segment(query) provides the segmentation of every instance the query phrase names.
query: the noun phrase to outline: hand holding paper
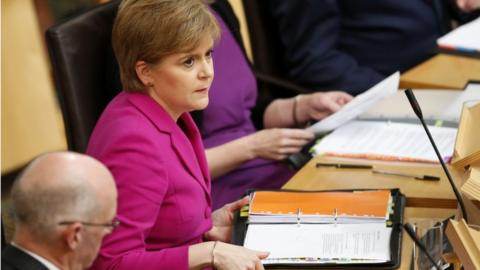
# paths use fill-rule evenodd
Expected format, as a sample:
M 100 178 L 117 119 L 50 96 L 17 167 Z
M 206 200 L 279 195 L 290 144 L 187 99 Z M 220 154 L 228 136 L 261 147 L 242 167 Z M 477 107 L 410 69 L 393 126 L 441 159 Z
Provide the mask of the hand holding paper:
M 332 130 L 346 123 L 359 115 L 384 98 L 393 94 L 398 90 L 400 75 L 398 71 L 365 92 L 357 96 L 338 111 L 320 121 L 308 128 L 308 129 L 318 134 L 324 133 Z

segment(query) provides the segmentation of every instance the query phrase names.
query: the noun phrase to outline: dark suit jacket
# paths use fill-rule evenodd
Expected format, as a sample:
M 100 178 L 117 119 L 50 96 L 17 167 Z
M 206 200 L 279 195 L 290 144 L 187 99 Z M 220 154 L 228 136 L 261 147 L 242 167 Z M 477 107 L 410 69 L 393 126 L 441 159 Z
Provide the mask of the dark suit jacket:
M 49 270 L 43 264 L 28 254 L 17 248 L 11 245 L 7 245 L 2 253 L 1 262 L 1 270 L 12 270 L 16 269 L 21 270 Z
M 300 1 L 278 0 L 270 0 L 270 14 L 277 23 L 284 51 L 285 71 L 292 80 L 308 88 L 316 90 L 344 90 L 353 94 L 359 94 L 397 70 L 404 71 L 433 56 L 437 39 L 449 30 L 450 19 L 454 17 L 447 0 L 408 0 L 404 1 L 392 0 L 370 1 L 338 0 L 306 0 Z

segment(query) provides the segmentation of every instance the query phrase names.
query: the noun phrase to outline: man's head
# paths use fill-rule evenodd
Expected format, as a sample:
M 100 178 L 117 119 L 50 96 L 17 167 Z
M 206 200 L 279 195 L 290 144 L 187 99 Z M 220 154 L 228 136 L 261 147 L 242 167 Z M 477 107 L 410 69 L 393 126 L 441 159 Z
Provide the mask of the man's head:
M 75 268 L 86 268 L 92 263 L 99 249 L 102 238 L 112 230 L 111 224 L 116 212 L 117 193 L 112 176 L 106 167 L 94 159 L 85 155 L 67 152 L 57 152 L 43 155 L 33 160 L 16 181 L 12 189 L 12 205 L 15 217 L 16 227 L 14 238 L 15 243 L 48 259 L 62 267 Z

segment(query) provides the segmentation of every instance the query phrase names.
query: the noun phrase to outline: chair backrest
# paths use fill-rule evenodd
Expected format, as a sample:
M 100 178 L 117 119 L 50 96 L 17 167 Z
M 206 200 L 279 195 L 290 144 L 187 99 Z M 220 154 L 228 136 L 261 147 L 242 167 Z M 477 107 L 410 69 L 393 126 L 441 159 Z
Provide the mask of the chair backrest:
M 114 1 L 97 6 L 48 29 L 46 33 L 47 44 L 54 75 L 56 87 L 64 120 L 69 151 L 85 152 L 89 137 L 100 115 L 110 100 L 122 89 L 119 74 L 118 65 L 114 55 L 111 43 L 111 35 L 113 22 L 117 12 L 119 1 Z
M 282 66 L 283 50 L 284 52 L 276 24 L 270 17 L 268 10 L 268 1 L 262 0 L 243 0 L 243 4 L 249 32 L 251 43 L 253 59 L 256 67 L 262 73 L 281 78 L 285 78 L 285 74 Z

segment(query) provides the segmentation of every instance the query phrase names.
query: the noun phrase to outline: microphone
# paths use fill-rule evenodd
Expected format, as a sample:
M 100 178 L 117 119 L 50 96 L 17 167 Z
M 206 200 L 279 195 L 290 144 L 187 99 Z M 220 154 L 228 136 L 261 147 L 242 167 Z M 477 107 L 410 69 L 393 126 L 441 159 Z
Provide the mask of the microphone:
M 413 93 L 412 89 L 405 89 L 405 93 L 415 113 L 421 122 L 434 149 L 437 156 L 446 175 L 448 179 L 454 193 L 459 203 L 463 217 L 468 224 L 467 213 L 464 204 L 463 199 L 461 195 L 456 187 L 450 174 L 431 135 L 427 126 L 425 123 L 421 109 Z
M 433 266 L 438 270 L 440 270 L 441 269 L 428 252 L 427 249 L 420 240 L 417 236 L 411 224 L 407 223 L 403 225 L 403 226 L 407 233 L 414 242 L 419 248 L 426 256 Z

